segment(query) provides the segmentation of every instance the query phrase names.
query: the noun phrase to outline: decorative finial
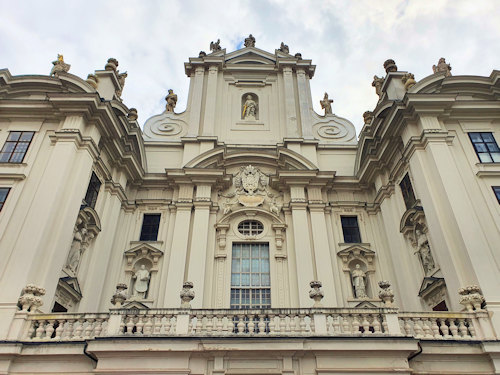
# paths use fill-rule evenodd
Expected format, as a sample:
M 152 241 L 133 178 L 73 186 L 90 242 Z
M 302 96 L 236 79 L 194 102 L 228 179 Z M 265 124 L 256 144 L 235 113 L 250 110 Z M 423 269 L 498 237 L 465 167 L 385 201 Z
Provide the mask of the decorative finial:
M 297 53 L 293 56 L 299 60 L 302 60 L 302 54 L 301 53 Z
M 441 58 L 440 58 L 438 63 L 436 67 L 436 65 L 433 65 L 433 72 L 436 73 L 445 72 L 445 77 L 447 77 L 451 76 L 451 68 L 450 64 L 447 64 L 445 58 L 443 57 Z
M 98 78 L 95 74 L 88 74 L 86 81 L 89 84 L 97 90 Z
M 138 118 L 138 113 L 136 108 L 130 108 L 128 113 L 127 116 L 130 121 L 136 121 Z
M 219 39 L 215 42 L 212 41 L 210 44 L 210 49 L 212 52 L 216 52 L 221 50 L 220 41 L 220 39 Z
M 174 113 L 174 109 L 176 105 L 177 99 L 177 95 L 175 94 L 174 93 L 172 89 L 168 89 L 168 94 L 165 99 L 167 102 L 166 108 L 166 112 L 170 112 Z
M 363 114 L 364 124 L 366 125 L 370 124 L 374 116 L 372 111 L 365 111 Z
M 459 303 L 463 305 L 469 311 L 478 310 L 482 310 L 482 304 L 485 300 L 483 295 L 478 285 L 471 285 L 464 288 L 459 288 L 458 293 L 460 294 Z
M 245 38 L 245 39 L 244 43 L 245 47 L 255 47 L 255 41 L 256 43 L 255 37 L 252 36 L 252 34 L 250 34 L 249 37 Z
M 380 281 L 378 284 L 381 289 L 382 289 L 379 293 L 379 297 L 384 303 L 386 308 L 387 307 L 393 307 L 394 297 L 394 292 L 390 288 L 391 284 L 387 281 Z
M 325 116 L 330 115 L 332 114 L 332 110 L 331 105 L 333 102 L 333 100 L 328 98 L 328 93 L 325 92 L 323 100 L 320 100 L 321 107 L 325 110 Z
M 322 284 L 320 281 L 311 281 L 310 283 L 310 287 L 312 288 L 309 293 L 310 298 L 314 300 L 314 303 L 313 308 L 316 308 L 323 307 L 322 303 L 321 305 L 321 300 L 323 299 L 324 295 L 323 291 L 321 290 Z
M 398 70 L 397 66 L 394 60 L 390 59 L 389 59 L 385 61 L 383 65 L 386 72 L 386 73 L 395 72 Z
M 191 306 L 190 302 L 194 299 L 195 295 L 195 293 L 192 289 L 193 287 L 193 283 L 188 281 L 184 281 L 183 288 L 180 293 L 181 303 L 181 308 L 191 308 Z
M 123 283 L 118 283 L 120 284 L 117 284 L 115 293 L 112 297 L 111 299 L 111 303 L 117 308 L 121 307 L 122 304 L 127 300 L 127 296 L 125 290 L 128 289 L 127 285 Z
M 69 70 L 71 65 L 64 62 L 63 55 L 59 54 L 58 55 L 57 60 L 53 61 L 52 64 L 54 65 L 51 70 L 50 75 L 51 76 L 57 76 L 60 72 L 67 73 Z
M 105 70 L 111 70 L 116 71 L 117 68 L 119 64 L 117 60 L 114 58 L 109 58 L 105 66 Z
M 23 288 L 21 297 L 19 297 L 18 302 L 24 312 L 28 312 L 29 311 L 33 312 L 38 307 L 42 306 L 43 302 L 41 297 L 46 294 L 46 290 L 33 284 L 28 284 Z
M 281 44 L 279 50 L 284 53 L 289 54 L 289 49 L 288 45 L 284 44 L 284 42 L 281 42 Z
M 382 86 L 384 82 L 385 78 L 383 77 L 380 78 L 376 75 L 374 75 L 374 80 L 373 78 L 372 86 L 375 87 L 376 93 L 379 97 L 380 98 L 381 98 L 383 94 L 382 91 Z
M 197 57 L 202 58 L 206 56 L 207 56 L 207 55 L 205 51 L 200 51 L 199 54 L 200 55 Z
M 415 85 L 416 83 L 415 79 L 414 74 L 410 73 L 405 73 L 401 78 L 404 85 L 406 91 L 408 91 L 411 87 Z

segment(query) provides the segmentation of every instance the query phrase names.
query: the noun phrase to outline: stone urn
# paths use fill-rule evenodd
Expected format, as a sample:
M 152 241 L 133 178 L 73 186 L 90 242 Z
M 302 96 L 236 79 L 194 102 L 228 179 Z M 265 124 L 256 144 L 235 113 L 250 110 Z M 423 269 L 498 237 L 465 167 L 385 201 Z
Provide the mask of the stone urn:
M 310 283 L 310 287 L 312 288 L 309 293 L 309 297 L 314 300 L 314 303 L 313 308 L 316 308 L 323 307 L 322 303 L 321 305 L 321 300 L 323 299 L 324 295 L 323 291 L 321 290 L 322 284 L 320 281 L 311 281 Z
M 126 300 L 127 300 L 127 296 L 125 291 L 128 289 L 127 285 L 123 283 L 119 283 L 116 287 L 116 291 L 114 295 L 113 295 L 111 299 L 111 303 L 117 308 L 121 307 Z
M 378 284 L 381 289 L 382 289 L 379 293 L 379 297 L 384 303 L 386 308 L 387 307 L 393 307 L 394 297 L 394 292 L 390 288 L 391 284 L 387 281 L 380 281 Z
M 181 308 L 191 308 L 190 302 L 194 299 L 195 295 L 195 293 L 192 289 L 193 287 L 193 283 L 188 281 L 184 281 L 183 288 L 180 293 L 181 303 Z

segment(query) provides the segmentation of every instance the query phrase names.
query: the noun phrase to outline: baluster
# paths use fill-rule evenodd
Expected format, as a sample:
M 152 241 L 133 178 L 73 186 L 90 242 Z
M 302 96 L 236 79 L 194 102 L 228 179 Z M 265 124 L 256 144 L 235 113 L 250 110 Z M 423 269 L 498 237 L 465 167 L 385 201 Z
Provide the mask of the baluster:
M 431 318 L 431 327 L 433 335 L 433 337 L 438 339 L 442 339 L 442 337 L 439 331 L 439 328 L 437 324 L 437 319 L 435 318 Z
M 266 324 L 265 319 L 266 315 L 264 314 L 259 314 L 258 317 L 259 317 L 258 328 L 259 332 L 257 333 L 260 335 L 265 335 L 266 333 Z
M 415 337 L 419 338 L 423 337 L 423 330 L 420 324 L 420 318 L 413 318 L 414 325 L 413 326 Z
M 332 313 L 332 318 L 333 334 L 336 335 L 340 334 L 341 330 L 340 319 L 340 315 L 337 314 L 333 315 Z
M 161 333 L 162 325 L 162 316 L 161 314 L 157 314 L 154 316 L 153 334 L 155 335 L 159 335 Z
M 422 321 L 422 327 L 424 331 L 424 337 L 429 338 L 433 338 L 432 332 L 431 329 L 428 324 L 429 322 L 429 320 L 427 319 L 423 320 Z
M 166 314 L 165 317 L 165 333 L 166 335 L 170 335 L 172 327 L 172 315 L 170 314 Z
M 275 328 L 275 316 L 274 314 L 270 314 L 268 315 L 269 319 L 269 334 L 273 335 L 274 334 L 276 333 Z
M 281 324 L 281 320 L 279 314 L 276 314 L 275 317 L 275 333 L 278 334 L 280 333 Z
M 307 327 L 305 319 L 306 314 L 299 314 L 299 326 L 300 334 L 305 334 L 306 332 L 306 327 Z
M 97 318 L 96 321 L 94 331 L 94 337 L 100 337 L 103 328 L 102 325 L 103 319 L 101 318 Z
M 450 337 L 449 332 L 449 328 L 447 324 L 446 323 L 446 319 L 444 318 L 439 318 L 439 322 L 440 330 L 442 333 L 444 338 L 446 339 Z
M 468 319 L 467 318 L 468 324 L 468 329 L 470 333 L 471 338 L 476 338 L 476 333 L 472 320 Z
M 71 340 L 73 337 L 74 324 L 76 320 L 74 319 L 68 319 L 68 323 L 65 329 L 64 330 L 62 338 L 64 340 Z
M 358 319 L 358 314 L 353 314 L 352 327 L 352 333 L 354 334 L 358 334 L 360 333 L 359 329 L 360 325 L 360 323 Z
M 54 331 L 54 327 L 55 320 L 48 320 L 48 323 L 45 328 L 45 340 L 50 340 L 52 339 L 52 335 Z
M 170 316 L 172 316 L 171 321 L 171 334 L 175 334 L 177 323 L 177 317 L 175 315 L 171 314 Z
M 332 319 L 331 315 L 325 315 L 326 325 L 327 334 L 329 335 L 333 335 L 333 326 Z
M 285 314 L 281 314 L 279 315 L 280 319 L 280 324 L 279 322 L 280 329 L 280 333 L 283 334 L 285 333 L 286 327 L 286 316 Z
M 237 333 L 241 335 L 242 334 L 244 334 L 245 327 L 245 323 L 244 321 L 245 315 L 243 314 L 239 314 L 237 315 L 238 319 L 238 322 L 236 326 L 237 330 Z
M 342 316 L 342 323 L 343 333 L 346 334 L 350 334 L 351 332 L 351 330 L 349 322 L 349 316 L 350 315 L 346 314 Z
M 458 328 L 455 323 L 455 319 L 451 318 L 450 321 L 450 328 L 451 334 L 454 339 L 458 339 L 461 337 L 458 334 Z
M 371 334 L 370 328 L 370 324 L 368 320 L 368 315 L 363 313 L 362 318 L 363 319 L 361 324 L 363 329 L 363 334 Z
M 388 326 L 387 322 L 386 317 L 385 315 L 382 315 L 382 325 L 383 333 L 389 334 L 388 333 Z
M 35 333 L 35 329 L 36 321 L 32 320 L 28 331 L 27 334 L 27 338 L 32 339 L 34 339 Z
M 470 339 L 471 337 L 468 333 L 467 327 L 466 326 L 464 322 L 464 318 L 460 318 L 458 319 L 459 323 L 459 329 L 461 336 L 462 339 Z
M 404 323 L 403 326 L 404 332 L 406 336 L 413 336 L 412 332 L 412 328 L 410 323 L 411 319 L 404 317 L 406 318 L 403 318 Z
M 142 335 L 143 333 L 143 328 L 144 324 L 142 315 L 138 315 L 137 317 L 136 330 L 136 334 L 138 335 Z
M 221 314 L 217 314 L 216 319 L 216 329 L 217 333 L 221 333 L 223 329 L 223 315 Z
M 196 316 L 196 320 L 195 331 L 197 334 L 200 334 L 202 330 L 203 326 L 203 315 L 200 313 L 199 312 Z
M 381 332 L 381 326 L 379 316 L 376 314 L 372 314 L 372 318 L 373 324 L 372 322 L 374 333 L 376 334 L 380 334 Z
M 79 318 L 77 321 L 78 324 L 74 330 L 74 337 L 75 339 L 82 338 L 82 336 L 84 320 L 83 318 Z
M 126 329 L 126 325 L 125 323 L 126 319 L 126 315 L 121 315 L 120 323 L 120 327 L 119 332 L 120 334 L 124 334 Z
M 292 314 L 290 314 L 284 317 L 285 325 L 284 330 L 285 328 L 285 332 L 289 334 L 291 331 L 291 326 Z
M 315 333 L 315 323 L 313 317 L 312 317 L 309 319 L 310 323 L 310 329 L 311 333 Z
M 130 335 L 133 334 L 134 322 L 134 315 L 130 315 L 126 324 L 127 330 L 127 332 L 126 333 Z
M 233 325 L 232 316 L 230 315 L 228 315 L 223 318 L 223 335 L 228 335 L 233 333 Z
M 84 338 L 87 339 L 91 338 L 91 336 L 94 326 L 93 328 L 93 323 L 95 319 L 91 318 L 88 318 L 87 321 L 87 325 L 84 330 Z
M 42 336 L 45 331 L 45 320 L 41 320 L 37 321 L 39 322 L 38 328 L 36 330 L 36 335 L 35 339 L 37 340 L 41 340 L 42 338 Z
M 59 319 L 58 321 L 58 325 L 56 329 L 56 330 L 55 340 L 59 340 L 63 337 L 62 336 L 64 329 L 65 320 L 63 319 Z
M 145 335 L 149 335 L 152 333 L 153 325 L 152 321 L 152 317 L 148 315 L 147 314 L 144 318 L 145 322 L 144 327 L 144 333 Z
M 211 335 L 213 333 L 213 329 L 214 325 L 213 323 L 214 315 L 212 314 L 207 314 L 206 317 L 207 318 L 206 325 L 206 330 L 207 334 Z
M 255 329 L 254 316 L 253 314 L 249 314 L 248 317 L 248 321 L 247 325 L 248 329 L 248 333 L 252 335 L 252 334 L 256 333 L 254 331 Z
M 296 324 L 297 315 L 295 314 L 291 314 L 290 316 L 289 325 L 290 333 L 295 334 L 297 333 L 297 322 Z

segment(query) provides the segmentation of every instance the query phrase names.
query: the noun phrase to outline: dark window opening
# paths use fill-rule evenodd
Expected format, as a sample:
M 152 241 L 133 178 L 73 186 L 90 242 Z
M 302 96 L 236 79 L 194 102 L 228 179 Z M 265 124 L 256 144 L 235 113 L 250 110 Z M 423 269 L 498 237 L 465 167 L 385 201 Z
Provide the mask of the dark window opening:
M 496 186 L 492 187 L 493 190 L 499 204 L 500 204 L 500 186 Z M 1 206 L 0 209 L 1 211 Z
M 55 302 L 53 307 L 52 312 L 66 312 L 69 310 L 62 305 L 57 302 Z
M 26 153 L 33 138 L 34 132 L 11 131 L 0 153 L 0 162 L 5 163 L 19 163 L 23 162 Z
M 500 162 L 500 150 L 494 137 L 492 133 L 488 132 L 472 132 L 468 133 L 476 153 L 481 163 L 487 163 Z
M 408 174 L 406 174 L 400 183 L 400 186 L 405 204 L 406 208 L 409 209 L 413 207 L 416 201 L 415 195 L 412 186 L 410 179 Z
M 358 223 L 357 216 L 342 216 L 341 219 L 342 227 L 344 238 L 344 243 L 361 243 L 360 233 Z
M 8 195 L 10 191 L 10 188 L 0 188 L 0 211 L 1 211 L 4 205 Z
M 92 172 L 92 174 L 88 187 L 84 200 L 84 202 L 83 206 L 92 207 L 90 208 L 95 208 L 95 207 L 101 184 L 101 182 L 94 172 Z
M 157 239 L 159 227 L 160 222 L 161 214 L 144 214 L 140 238 L 140 241 L 156 241 Z
M 448 311 L 448 309 L 445 301 L 441 301 L 440 303 L 434 306 L 432 310 L 435 311 Z

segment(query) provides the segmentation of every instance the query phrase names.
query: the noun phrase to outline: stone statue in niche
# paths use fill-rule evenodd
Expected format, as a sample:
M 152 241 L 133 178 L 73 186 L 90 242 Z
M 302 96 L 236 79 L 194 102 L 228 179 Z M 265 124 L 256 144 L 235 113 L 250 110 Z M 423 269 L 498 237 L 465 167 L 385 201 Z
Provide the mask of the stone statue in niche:
M 450 64 L 446 63 L 446 61 L 444 57 L 440 58 L 438 63 L 437 66 L 435 65 L 434 64 L 432 68 L 434 73 L 445 72 L 445 77 L 447 77 L 451 76 L 451 68 Z
M 258 108 L 257 103 L 254 99 L 252 95 L 248 94 L 246 97 L 246 101 L 243 103 L 242 114 L 242 119 L 245 120 L 255 121 L 258 117 L 257 110 Z
M 168 94 L 165 99 L 167 102 L 166 108 L 166 112 L 174 112 L 174 109 L 176 105 L 177 99 L 177 95 L 175 94 L 174 93 L 172 89 L 168 89 Z
M 329 99 L 328 95 L 329 94 L 325 92 L 323 100 L 320 100 L 321 107 L 325 110 L 325 116 L 331 114 L 332 114 L 332 109 L 331 105 L 333 102 L 333 100 Z
M 146 298 L 147 293 L 149 285 L 150 275 L 149 271 L 146 268 L 144 264 L 142 264 L 132 277 L 135 281 L 133 288 L 133 295 L 138 298 L 142 299 Z
M 356 263 L 355 269 L 351 271 L 352 282 L 353 284 L 355 294 L 355 298 L 359 298 L 359 299 L 368 297 L 366 293 L 366 273 L 362 270 L 360 265 Z
M 415 233 L 416 237 L 416 245 L 420 260 L 424 269 L 425 274 L 429 273 L 435 269 L 435 264 L 430 248 L 427 236 L 421 229 L 416 229 Z
M 82 255 L 88 246 L 90 242 L 94 237 L 94 233 L 89 233 L 87 229 L 84 225 L 82 227 L 82 219 L 78 218 L 74 228 L 73 235 L 73 241 L 69 252 L 67 261 L 65 267 L 68 270 L 73 273 L 73 276 L 76 276 Z

